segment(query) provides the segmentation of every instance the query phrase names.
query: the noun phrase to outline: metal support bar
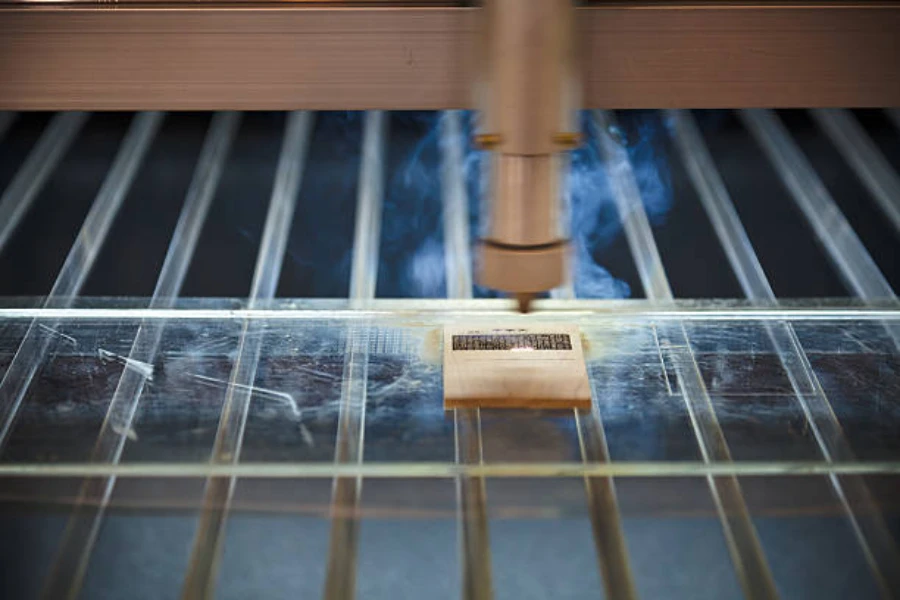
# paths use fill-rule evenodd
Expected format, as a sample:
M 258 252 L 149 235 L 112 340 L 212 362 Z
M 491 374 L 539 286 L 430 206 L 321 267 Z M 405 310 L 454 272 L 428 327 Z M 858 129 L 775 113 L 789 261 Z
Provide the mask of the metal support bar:
M 377 277 L 384 181 L 384 160 L 386 117 L 384 111 L 368 111 L 365 117 L 362 157 L 352 260 L 350 288 L 350 300 L 352 306 L 358 308 L 375 297 Z
M 220 179 L 240 118 L 237 113 L 221 113 L 214 116 L 189 188 L 149 305 L 150 309 L 167 309 L 174 306 Z M 45 581 L 42 597 L 50 599 L 78 597 L 94 545 L 116 481 L 115 477 L 86 479 L 82 486 L 69 519 L 49 575 Z M 162 320 L 145 320 L 140 325 L 91 455 L 91 463 L 119 464 L 128 435 L 132 428 L 140 397 L 155 360 L 166 322 Z M 129 365 L 147 366 L 147 369 L 134 368 Z
M 584 477 L 585 486 L 595 545 L 606 598 L 610 600 L 630 600 L 639 598 L 631 569 L 615 488 L 614 478 L 610 477 Z M 578 433 L 581 456 L 584 463 L 610 463 L 608 447 L 599 411 L 595 406 L 589 411 L 574 411 L 576 427 Z M 593 393 L 596 398 L 599 392 L 594 388 Z
M 467 600 L 491 600 L 493 596 L 492 573 L 487 511 L 486 485 L 484 477 L 469 477 L 463 476 L 456 479 L 457 500 L 462 574 L 462 599 Z M 480 465 L 483 461 L 483 453 L 480 409 L 455 409 L 454 417 L 455 460 L 457 464 L 470 465 Z
M 1 252 L 55 168 L 87 120 L 89 113 L 77 112 L 56 114 L 0 198 L 0 252 Z M 7 128 L 11 123 L 10 119 L 6 124 Z
M 250 308 L 264 306 L 275 294 L 301 182 L 313 124 L 314 114 L 304 111 L 289 114 L 287 121 L 273 189 L 257 259 L 248 304 Z M 235 464 L 239 461 L 242 442 L 266 326 L 258 321 L 244 320 L 235 362 L 232 368 L 211 456 L 211 463 Z M 207 480 L 200 520 L 193 544 L 188 572 L 182 587 L 181 597 L 185 600 L 212 598 L 224 535 L 236 482 L 233 477 L 212 477 Z
M 376 318 L 400 312 L 406 317 L 423 319 L 427 323 L 440 314 L 454 313 L 496 317 L 499 325 L 516 321 L 520 315 L 511 311 L 508 299 L 502 298 L 463 300 L 404 298 L 398 299 L 375 299 L 364 315 L 328 299 L 317 299 L 274 301 L 269 308 L 181 308 L 166 310 L 121 307 L 80 307 L 64 308 L 18 307 L 0 308 L 0 319 L 64 319 L 73 322 L 110 319 L 143 319 L 166 320 L 176 318 L 188 323 L 213 319 L 239 319 L 255 320 L 278 319 L 294 322 L 320 319 L 357 320 L 367 318 L 371 311 Z M 855 300 L 820 305 L 792 302 L 776 307 L 718 300 L 676 299 L 672 303 L 643 300 L 614 301 L 601 299 L 579 299 L 563 302 L 547 299 L 540 304 L 541 311 L 564 318 L 575 318 L 589 313 L 593 322 L 641 324 L 648 320 L 668 322 L 700 322 L 746 320 L 750 322 L 783 321 L 881 322 L 900 319 L 900 304 L 889 301 L 862 306 Z
M 614 124 L 614 117 L 604 111 L 595 111 L 600 147 L 624 230 L 648 299 L 671 303 L 673 297 L 639 192 L 626 150 L 607 133 Z M 752 522 L 737 477 L 711 477 L 707 479 L 739 581 L 748 599 L 778 598 L 773 577 Z M 729 449 L 695 359 L 683 323 L 659 328 L 660 340 L 663 350 L 676 372 L 686 406 L 704 463 L 731 461 Z
M 763 149 L 801 210 L 842 277 L 853 292 L 865 300 L 888 299 L 896 298 L 893 290 L 834 201 L 823 183 L 774 113 L 765 109 L 739 111 L 741 120 Z
M 775 295 L 761 265 L 721 178 L 690 112 L 682 110 L 669 110 L 666 115 L 673 125 L 673 139 L 685 165 L 688 173 L 737 278 L 746 296 L 753 300 L 775 302 Z
M 107 477 L 150 480 L 163 478 L 176 479 L 189 479 L 213 477 L 234 477 L 245 480 L 332 479 L 336 476 L 402 480 L 414 479 L 445 480 L 458 477 L 516 479 L 528 478 L 549 479 L 580 477 L 610 477 L 636 480 L 666 478 L 700 478 L 708 476 L 767 477 L 786 479 L 802 476 L 852 475 L 873 476 L 900 476 L 900 463 L 890 460 L 828 463 L 822 460 L 743 461 L 727 463 L 703 463 L 695 460 L 675 461 L 662 459 L 653 461 L 635 460 L 613 461 L 604 463 L 525 461 L 460 464 L 449 461 L 372 462 L 339 465 L 317 461 L 288 462 L 280 461 L 258 461 L 230 464 L 219 464 L 207 462 L 126 462 L 121 464 L 0 462 L 0 476 L 7 478 L 58 480 L 62 478 Z M 662 497 L 654 507 L 664 511 L 671 508 L 669 499 Z M 222 319 L 232 317 L 231 309 L 222 309 Z M 575 312 L 574 318 L 584 317 L 584 312 Z M 500 308 L 497 312 L 509 312 L 507 308 Z
M 66 308 L 70 307 L 91 269 L 126 194 L 163 118 L 163 113 L 151 112 L 135 116 L 111 168 L 104 181 L 92 206 L 87 215 L 50 292 L 43 304 L 43 308 Z M 36 319 L 31 324 L 22 341 L 0 384 L 0 450 L 4 446 L 20 406 L 35 375 L 42 365 L 53 338 L 46 327 L 39 327 Z
M 331 524 L 330 542 L 323 599 L 351 599 L 355 597 L 359 530 L 359 511 L 363 482 L 361 477 L 340 477 L 334 479 L 330 512 Z M 341 399 L 335 456 L 335 464 L 361 464 L 363 460 L 364 444 L 364 428 L 367 396 L 369 339 L 364 331 L 352 330 L 348 340 L 342 379 Z
M 716 233 L 747 298 L 755 302 L 770 302 L 777 305 L 777 300 L 699 130 L 691 114 L 686 111 L 669 111 L 668 115 L 674 127 L 674 140 Z M 853 462 L 855 458 L 831 405 L 790 322 L 766 322 L 764 326 L 789 379 L 798 402 L 812 431 L 823 458 L 830 463 L 834 461 Z M 857 476 L 839 477 L 833 474 L 828 477 L 883 591 L 900 588 L 900 555 L 881 514 L 863 479 Z
M 441 174 L 443 205 L 446 285 L 448 298 L 471 298 L 473 284 L 470 245 L 468 209 L 468 199 L 466 191 L 463 147 L 464 137 L 460 123 L 461 117 L 460 111 L 447 111 L 440 116 L 441 134 L 440 138 L 441 158 Z
M 881 209 L 894 226 L 896 233 L 900 235 L 900 177 L 874 143 L 853 115 L 847 109 L 815 109 L 810 112 L 821 129 L 827 134 L 835 146 L 876 201 Z
M 219 184 L 233 141 L 241 122 L 241 114 L 234 112 L 220 112 L 213 116 L 182 210 L 172 236 L 171 241 L 150 302 L 150 308 L 172 307 L 179 294 L 198 240 Z
M 375 296 L 377 279 L 384 183 L 384 155 L 386 143 L 387 117 L 382 111 L 368 111 L 365 116 L 351 273 L 350 292 L 350 306 L 355 309 L 366 308 Z M 363 481 L 358 478 L 335 478 L 333 488 L 331 510 L 331 532 L 327 571 L 323 597 L 327 599 L 349 600 L 355 597 L 359 526 L 359 509 Z M 343 376 L 335 456 L 335 464 L 353 463 L 361 464 L 363 459 L 369 346 L 368 325 L 364 322 L 350 328 L 348 337 Z

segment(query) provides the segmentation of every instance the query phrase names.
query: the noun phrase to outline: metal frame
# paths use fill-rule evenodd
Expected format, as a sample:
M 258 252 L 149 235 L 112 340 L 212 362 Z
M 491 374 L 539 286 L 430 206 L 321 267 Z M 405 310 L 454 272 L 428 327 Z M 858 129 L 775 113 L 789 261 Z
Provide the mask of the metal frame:
M 448 109 L 471 107 L 478 9 L 457 6 L 320 3 L 314 6 L 301 2 L 241 5 L 209 2 L 186 4 L 117 4 L 115 9 L 78 2 L 57 4 L 8 3 L 0 7 L 0 108 L 20 110 L 48 109 L 209 110 L 236 109 Z M 760 0 L 729 3 L 675 2 L 618 2 L 578 8 L 585 106 L 592 108 L 666 108 L 892 106 L 900 105 L 900 57 L 896 51 L 896 31 L 900 30 L 900 3 L 871 1 L 866 3 L 804 2 L 770 3 Z

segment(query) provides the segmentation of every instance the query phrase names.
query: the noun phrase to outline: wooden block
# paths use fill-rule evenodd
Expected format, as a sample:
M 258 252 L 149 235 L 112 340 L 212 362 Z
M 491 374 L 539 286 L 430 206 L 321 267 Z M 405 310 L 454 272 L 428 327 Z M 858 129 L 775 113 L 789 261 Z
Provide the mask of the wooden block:
M 519 327 L 499 328 L 448 326 L 444 328 L 444 409 L 482 407 L 487 408 L 589 409 L 591 405 L 590 388 L 584 358 L 579 329 L 574 326 L 554 324 L 530 324 Z

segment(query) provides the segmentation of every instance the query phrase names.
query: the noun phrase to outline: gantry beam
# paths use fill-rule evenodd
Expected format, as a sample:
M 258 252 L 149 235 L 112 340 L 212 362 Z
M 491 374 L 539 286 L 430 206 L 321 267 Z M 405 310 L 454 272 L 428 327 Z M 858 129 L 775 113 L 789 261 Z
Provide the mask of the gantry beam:
M 212 109 L 450 109 L 471 107 L 479 8 L 459 6 L 397 6 L 333 3 L 230 4 L 209 2 L 185 4 L 121 3 L 113 11 L 103 4 L 18 2 L 0 6 L 0 109 Z M 603 108 L 900 106 L 900 53 L 896 52 L 896 32 L 900 30 L 900 2 L 839 3 L 776 3 L 759 1 L 730 3 L 614 2 L 578 8 L 585 108 Z

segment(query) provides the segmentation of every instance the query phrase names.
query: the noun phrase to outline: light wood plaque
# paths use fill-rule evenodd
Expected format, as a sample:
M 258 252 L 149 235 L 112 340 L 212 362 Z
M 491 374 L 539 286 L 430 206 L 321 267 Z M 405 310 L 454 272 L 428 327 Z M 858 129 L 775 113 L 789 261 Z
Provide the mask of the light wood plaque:
M 446 326 L 444 332 L 444 404 L 446 409 L 481 407 L 485 408 L 588 409 L 591 405 L 590 389 L 579 330 L 576 326 L 553 324 L 529 324 L 524 326 L 495 328 L 485 327 Z

